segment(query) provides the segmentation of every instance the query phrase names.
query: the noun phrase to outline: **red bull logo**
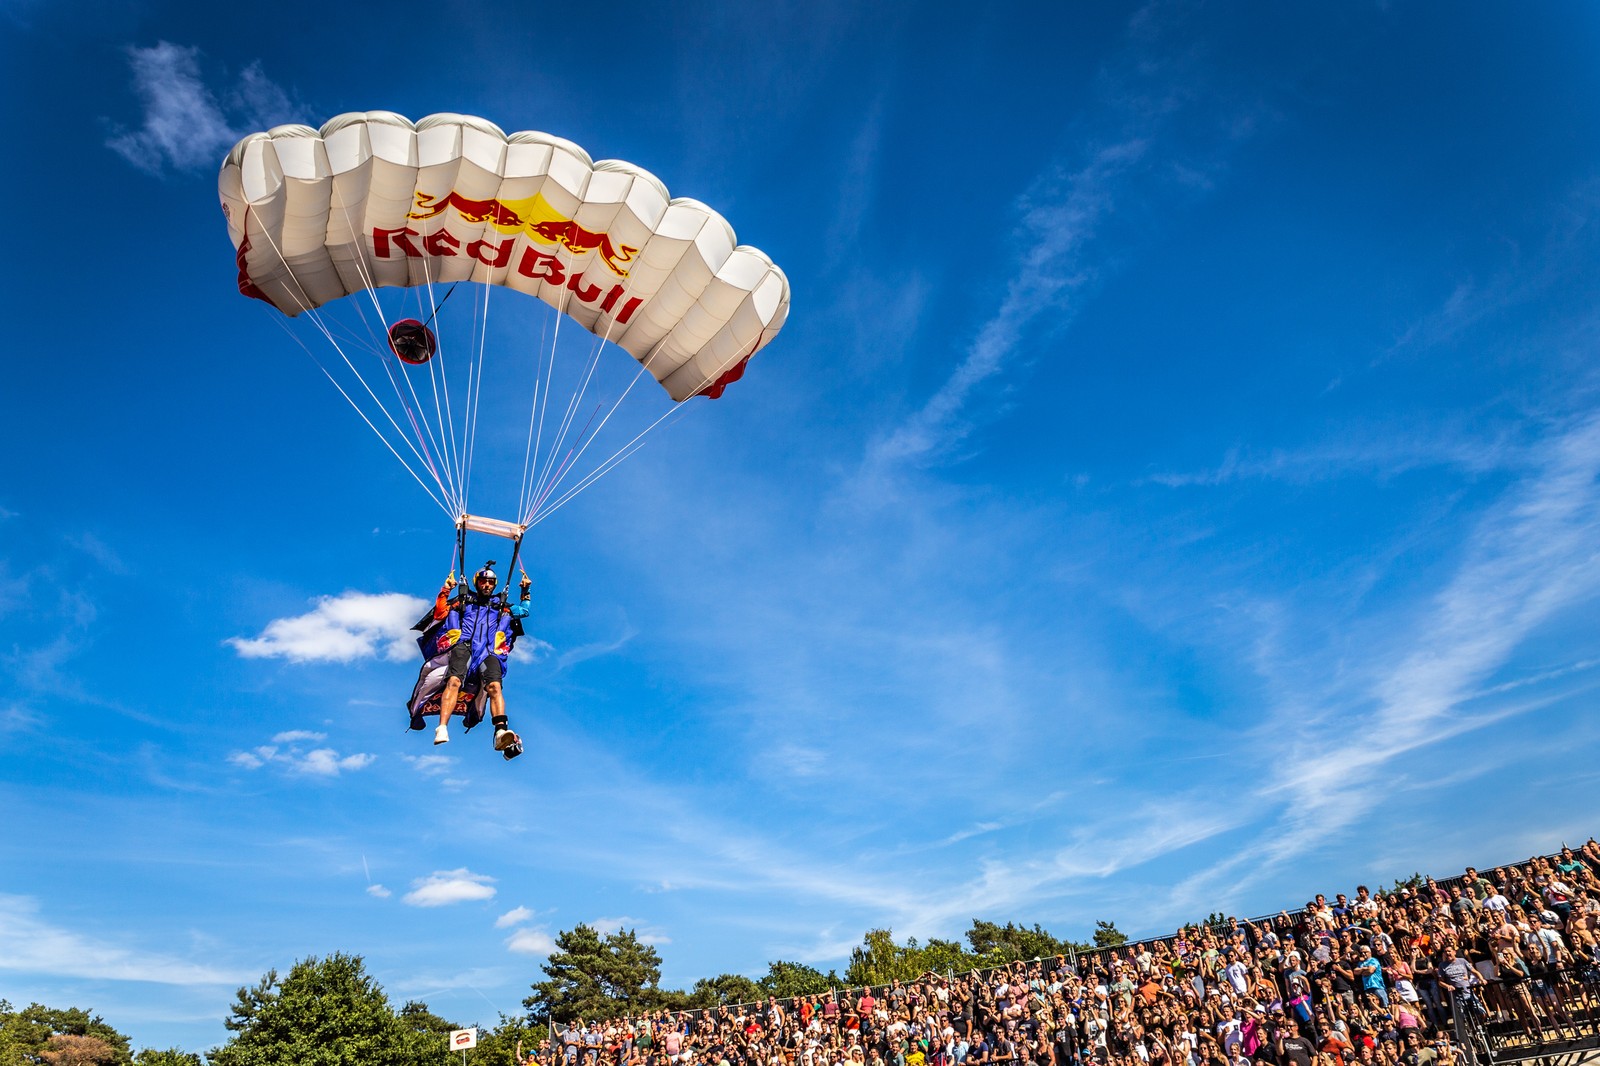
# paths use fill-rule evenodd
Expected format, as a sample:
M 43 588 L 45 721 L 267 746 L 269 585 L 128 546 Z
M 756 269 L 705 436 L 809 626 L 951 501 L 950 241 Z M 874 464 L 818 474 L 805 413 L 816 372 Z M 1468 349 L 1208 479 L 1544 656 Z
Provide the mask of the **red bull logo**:
M 444 258 L 466 256 L 495 269 L 512 269 L 519 276 L 569 290 L 574 298 L 613 316 L 616 324 L 626 324 L 644 301 L 639 297 L 628 297 L 624 286 L 602 272 L 599 283 L 588 281 L 587 274 L 554 253 L 543 251 L 534 244 L 563 248 L 573 256 L 595 256 L 613 276 L 625 279 L 639 248 L 614 243 L 608 233 L 589 231 L 555 210 L 540 194 L 523 200 L 469 199 L 453 191 L 437 199 L 425 193 L 416 194 L 417 207 L 406 218 L 421 221 L 437 218 L 451 208 L 463 222 L 487 225 L 503 237 L 486 234 L 465 242 L 447 226 L 425 233 L 409 225 L 391 228 L 374 227 L 371 236 L 374 257 Z M 535 243 L 526 245 L 514 266 L 511 260 L 521 237 Z
M 476 224 L 487 223 L 502 234 L 522 233 L 542 243 L 562 246 L 573 255 L 596 253 L 615 275 L 626 278 L 630 269 L 626 266 L 639 251 L 638 247 L 615 244 L 608 233 L 591 231 L 555 210 L 541 194 L 520 200 L 480 199 L 467 198 L 453 190 L 438 198 L 422 191 L 415 194 L 416 208 L 406 216 L 414 220 L 432 219 L 451 207 L 463 221 Z

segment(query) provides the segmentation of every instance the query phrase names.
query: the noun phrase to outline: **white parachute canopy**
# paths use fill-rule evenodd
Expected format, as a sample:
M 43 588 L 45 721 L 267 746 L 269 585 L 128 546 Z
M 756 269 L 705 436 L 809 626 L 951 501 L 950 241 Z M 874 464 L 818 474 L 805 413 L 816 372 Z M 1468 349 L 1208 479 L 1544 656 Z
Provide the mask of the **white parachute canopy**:
M 219 178 L 220 199 L 235 249 L 240 291 L 297 318 L 350 295 L 366 294 L 387 338 L 368 353 L 347 354 L 334 329 L 317 323 L 361 385 L 340 389 L 420 482 L 429 473 L 440 491 L 434 499 L 457 519 L 464 513 L 475 407 L 484 372 L 483 334 L 457 349 L 456 364 L 467 363 L 467 386 L 430 421 L 413 377 L 428 377 L 437 395 L 446 347 L 435 353 L 432 321 L 451 290 L 435 296 L 435 286 L 502 287 L 538 298 L 595 335 L 594 358 L 608 341 L 629 353 L 674 401 L 720 394 L 783 326 L 791 295 L 785 274 L 761 250 L 740 244 L 722 215 L 696 200 L 671 198 L 662 182 L 643 169 L 615 159 L 596 162 L 575 143 L 540 132 L 506 133 L 483 118 L 439 113 L 415 122 L 390 112 L 341 114 L 318 129 L 293 124 L 246 136 L 226 157 Z M 556 450 L 583 418 L 573 398 L 565 414 L 552 415 L 551 451 L 539 470 L 524 470 L 522 525 L 537 519 L 631 451 L 631 441 L 573 489 L 553 495 L 562 477 Z M 427 289 L 419 308 L 428 320 L 392 323 L 376 292 L 395 286 Z M 361 372 L 371 368 L 376 353 L 398 400 L 380 400 Z M 542 376 L 533 390 L 530 426 L 543 430 L 550 380 Z M 483 293 L 481 321 L 488 320 L 488 292 Z M 363 409 L 369 397 L 382 414 Z

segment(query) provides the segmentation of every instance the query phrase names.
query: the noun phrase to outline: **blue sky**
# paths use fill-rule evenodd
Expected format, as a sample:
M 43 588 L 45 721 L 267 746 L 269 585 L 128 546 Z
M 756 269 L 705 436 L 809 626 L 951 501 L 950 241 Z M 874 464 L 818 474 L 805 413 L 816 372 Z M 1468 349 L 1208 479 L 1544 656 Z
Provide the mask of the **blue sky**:
M 268 14 L 210 5 L 4 2 L 0 71 L 11 122 L 6 465 L 0 476 L 0 802 L 0 998 L 92 1007 L 146 1046 L 218 1044 L 232 989 L 308 953 L 360 952 L 389 991 L 467 1023 L 518 1009 L 553 933 L 581 922 L 634 928 L 660 945 L 670 986 L 787 958 L 838 966 L 866 928 L 955 937 L 977 916 L 1086 937 L 1097 918 L 1151 934 L 1217 910 L 1257 913 L 1368 880 L 1506 861 L 1595 832 L 1600 583 L 1600 232 L 1600 16 L 1591 5 L 1378 4 L 618 5 L 279 5 Z M 794 292 L 790 324 L 723 400 L 699 406 L 529 537 L 535 609 L 507 691 L 530 757 L 504 765 L 479 733 L 434 750 L 398 710 L 416 675 L 396 625 L 443 577 L 451 528 L 259 304 L 239 297 L 214 181 L 223 152 L 246 131 L 366 109 L 463 112 L 567 137 L 713 205 L 787 270 Z M 521 443 L 496 410 L 480 436 L 479 474 Z

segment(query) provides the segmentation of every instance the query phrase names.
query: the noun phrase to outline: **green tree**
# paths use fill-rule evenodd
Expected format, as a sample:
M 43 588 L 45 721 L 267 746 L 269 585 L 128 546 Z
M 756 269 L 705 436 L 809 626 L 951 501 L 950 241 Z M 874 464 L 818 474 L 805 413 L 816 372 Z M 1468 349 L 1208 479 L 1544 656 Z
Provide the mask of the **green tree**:
M 743 975 L 724 974 L 714 978 L 698 980 L 689 994 L 689 1002 L 692 1007 L 701 1009 L 719 1006 L 756 1003 L 764 1001 L 767 994 L 758 983 Z
M 1056 938 L 1036 923 L 1030 928 L 1009 922 L 1003 927 L 995 923 L 974 919 L 966 937 L 975 958 L 973 963 L 983 965 L 1046 957 L 1067 952 L 1069 947 L 1083 951 L 1083 946 Z
M 510 1016 L 500 1013 L 497 1025 L 487 1030 L 480 1027 L 477 1048 L 473 1051 L 470 1062 L 479 1066 L 511 1066 L 518 1061 L 514 1058 L 519 1042 L 525 1053 L 533 1051 L 547 1035 L 546 1027 L 542 1024 L 532 1025 L 527 1015 Z
M 532 984 L 533 994 L 523 1001 L 531 1017 L 564 1022 L 580 1018 L 594 1019 L 607 1018 L 654 1009 L 666 1003 L 670 996 L 659 987 L 661 959 L 654 948 L 639 941 L 634 930 L 620 930 L 602 937 L 591 926 L 581 924 L 556 936 L 556 948 L 541 967 L 548 979 Z
M 200 1055 L 182 1050 L 175 1047 L 162 1050 L 148 1048 L 141 1050 L 134 1060 L 136 1066 L 204 1066 Z
M 98 1016 L 79 1008 L 55 1009 L 35 1003 L 21 1010 L 14 1010 L 7 1001 L 0 1000 L 0 1066 L 21 1066 L 44 1062 L 59 1062 L 71 1066 L 77 1062 L 125 1065 L 133 1062 L 128 1037 L 115 1029 Z
M 42 1050 L 50 1035 L 48 1029 L 14 1009 L 8 1000 L 0 999 L 0 1066 L 22 1066 L 36 1061 L 37 1052 Z
M 768 973 L 757 982 L 764 993 L 783 999 L 812 995 L 820 995 L 840 986 L 842 982 L 835 972 L 831 971 L 825 975 L 816 969 L 805 964 L 781 961 L 769 962 Z
M 449 1032 L 466 1026 L 457 1024 L 434 1013 L 425 1004 L 418 1001 L 407 1001 L 396 1014 L 397 1029 L 406 1048 L 407 1061 L 420 1062 L 435 1062 L 441 1051 L 449 1048 Z
M 851 959 L 845 975 L 847 984 L 857 986 L 883 984 L 895 979 L 908 980 L 920 973 L 912 956 L 919 950 L 915 938 L 910 938 L 905 946 L 894 942 L 891 929 L 873 929 L 864 934 L 863 943 L 852 950 Z
M 381 987 L 365 971 L 362 957 L 335 953 L 321 959 L 312 957 L 296 962 L 281 982 L 275 969 L 267 973 L 257 985 L 240 989 L 225 1026 L 233 1035 L 227 1044 L 208 1053 L 209 1066 L 415 1066 L 422 1062 L 436 1062 L 444 1048 L 435 1044 L 423 1058 L 418 1032 L 408 1029 L 391 1007 Z
M 980 961 L 964 949 L 960 942 L 935 938 L 930 940 L 923 947 L 916 960 L 919 975 L 928 972 L 943 974 L 954 972 L 964 972 L 976 967 Z
M 1097 921 L 1093 936 L 1094 948 L 1108 948 L 1117 947 L 1127 943 L 1128 938 L 1115 927 L 1114 922 Z

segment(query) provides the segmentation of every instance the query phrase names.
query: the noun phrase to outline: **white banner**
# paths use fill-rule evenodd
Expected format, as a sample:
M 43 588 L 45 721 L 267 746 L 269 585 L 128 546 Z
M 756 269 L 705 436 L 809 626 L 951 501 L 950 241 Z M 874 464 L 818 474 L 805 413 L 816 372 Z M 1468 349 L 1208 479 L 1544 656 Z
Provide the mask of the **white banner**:
M 472 1028 L 452 1031 L 450 1035 L 450 1050 L 455 1051 L 463 1051 L 475 1048 L 477 1040 L 477 1028 Z

